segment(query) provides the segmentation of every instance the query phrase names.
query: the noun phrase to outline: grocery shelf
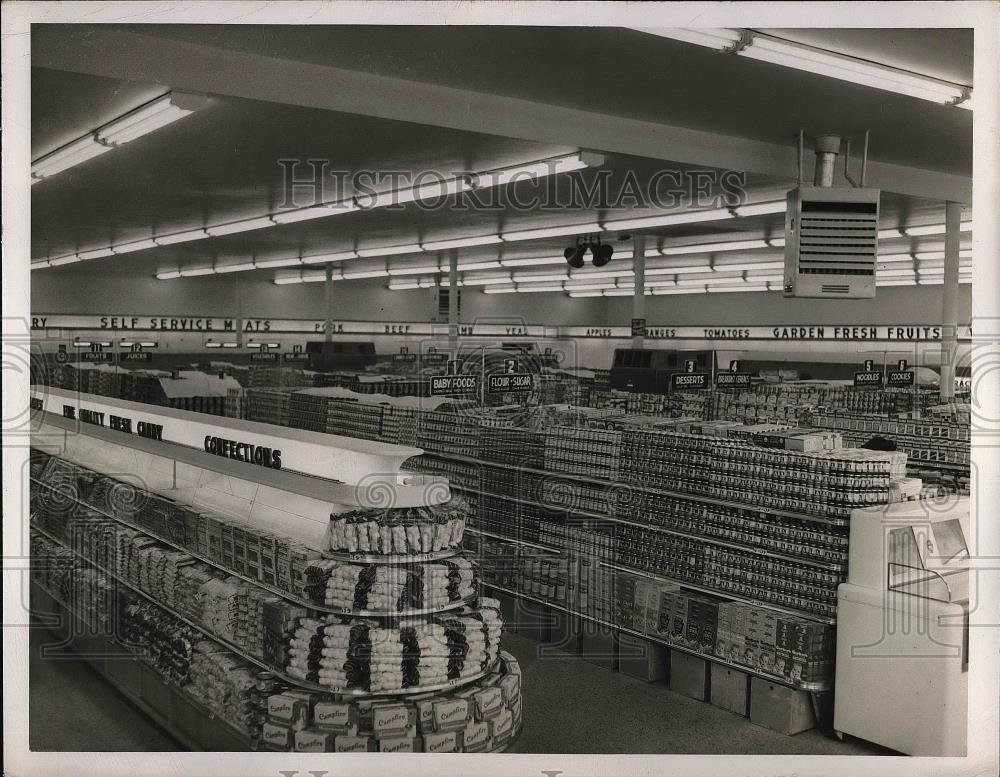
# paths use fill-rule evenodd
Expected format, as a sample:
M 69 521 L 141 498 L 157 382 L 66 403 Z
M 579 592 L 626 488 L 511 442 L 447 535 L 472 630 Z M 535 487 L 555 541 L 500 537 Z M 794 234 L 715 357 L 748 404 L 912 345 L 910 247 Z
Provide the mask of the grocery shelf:
M 711 662 L 731 667 L 740 671 L 793 689 L 811 692 L 820 692 L 832 689 L 832 682 L 796 682 L 780 676 L 766 673 L 712 654 L 706 653 L 681 645 L 623 626 L 612 623 L 589 614 L 577 611 L 547 600 L 494 584 L 483 582 L 484 586 L 496 591 L 586 620 L 625 633 L 632 635 Z
M 381 691 L 342 688 L 314 683 L 287 674 L 280 669 L 247 652 L 241 647 L 177 611 L 121 577 L 116 573 L 82 555 L 37 525 L 30 525 L 31 530 L 36 531 L 58 545 L 70 551 L 73 555 L 145 599 L 239 656 L 243 660 L 271 673 L 288 684 L 307 689 L 335 695 L 353 697 L 387 697 L 406 696 L 460 688 L 482 678 L 496 668 L 497 662 L 474 674 L 454 679 L 442 684 Z
M 663 582 L 671 583 L 700 592 L 749 604 L 807 620 L 832 625 L 836 625 L 836 618 L 817 615 L 806 611 L 775 604 L 708 587 L 663 575 L 633 568 L 600 561 L 601 566 Z
M 401 555 L 389 555 L 358 553 L 345 553 L 333 551 L 325 551 L 321 554 L 324 559 L 340 561 L 347 563 L 369 565 L 374 564 L 395 565 L 430 562 L 450 559 L 460 555 L 463 551 L 461 547 L 428 553 Z
M 199 701 L 182 687 L 164 681 L 152 666 L 135 653 L 119 653 L 126 648 L 108 635 L 91 635 L 87 638 L 100 640 L 106 647 L 92 655 L 79 654 L 84 660 L 132 704 L 162 728 L 187 749 L 197 751 L 255 750 L 256 743 L 249 735 Z M 33 579 L 31 583 L 33 611 L 46 610 L 58 615 L 65 615 L 84 623 L 81 615 L 59 597 Z M 134 683 L 124 682 L 120 679 L 121 672 L 112 671 L 112 662 L 119 670 L 124 663 L 141 666 L 145 670 Z M 141 690 L 147 679 L 159 681 L 159 692 L 146 697 Z M 62 640 L 68 635 L 59 633 L 58 626 L 46 626 L 47 629 Z M 186 706 L 197 713 L 197 720 L 184 721 L 187 713 Z M 156 698 L 168 701 L 165 708 L 155 703 Z M 46 598 L 53 607 L 44 606 Z
M 473 527 L 468 527 L 464 530 L 468 533 L 485 536 L 523 546 L 535 548 L 554 555 L 561 555 L 561 551 L 557 549 L 547 546 L 516 539 L 497 534 Z
M 575 508 L 559 508 L 523 498 L 477 491 L 479 495 L 537 507 L 554 512 L 570 512 L 578 516 L 630 526 L 685 538 L 696 541 L 709 543 L 733 549 L 752 553 L 795 563 L 801 563 L 831 571 L 846 571 L 846 563 L 840 564 L 819 560 L 811 557 L 789 555 L 759 547 L 731 542 L 704 535 L 696 535 L 650 524 L 646 524 L 613 517 L 609 515 Z M 452 487 L 458 490 L 467 490 L 460 487 Z
M 747 503 L 730 501 L 693 493 L 672 491 L 644 484 L 624 481 L 602 481 L 586 476 L 490 461 L 425 450 L 423 456 L 433 457 L 490 467 L 529 473 L 550 478 L 577 481 L 591 486 L 610 487 L 625 487 L 668 497 L 700 502 L 757 513 L 761 515 L 781 517 L 822 524 L 845 527 L 850 525 L 850 518 L 835 518 L 785 510 Z
M 206 556 L 139 525 L 110 514 L 75 496 L 59 490 L 54 485 L 29 477 L 31 483 L 56 492 L 63 498 L 67 498 L 80 505 L 122 525 L 147 535 L 166 545 L 182 552 L 227 574 L 245 581 L 297 605 L 319 612 L 344 616 L 392 619 L 445 612 L 461 608 L 475 601 L 477 597 L 472 596 L 451 602 L 445 607 L 433 609 L 409 610 L 388 612 L 382 611 L 354 610 L 333 607 L 302 598 L 276 587 L 246 576 Z

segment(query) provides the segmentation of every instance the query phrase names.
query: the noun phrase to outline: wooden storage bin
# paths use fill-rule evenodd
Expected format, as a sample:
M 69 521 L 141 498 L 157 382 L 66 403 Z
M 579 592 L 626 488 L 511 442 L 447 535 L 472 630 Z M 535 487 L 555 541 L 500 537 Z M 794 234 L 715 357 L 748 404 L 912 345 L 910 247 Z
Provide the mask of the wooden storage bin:
M 704 659 L 676 650 L 670 650 L 670 690 L 705 702 L 709 696 L 709 663 Z
M 713 705 L 745 717 L 749 714 L 749 677 L 746 673 L 722 664 L 713 663 L 711 667 L 710 700 Z
M 662 645 L 651 642 L 627 633 L 619 633 L 617 638 L 618 646 L 618 669 L 622 673 L 646 682 L 655 682 L 668 678 L 670 664 L 669 649 Z
M 764 679 L 752 677 L 750 688 L 750 722 L 789 735 L 813 728 L 816 723 L 811 701 L 807 692 L 776 684 Z

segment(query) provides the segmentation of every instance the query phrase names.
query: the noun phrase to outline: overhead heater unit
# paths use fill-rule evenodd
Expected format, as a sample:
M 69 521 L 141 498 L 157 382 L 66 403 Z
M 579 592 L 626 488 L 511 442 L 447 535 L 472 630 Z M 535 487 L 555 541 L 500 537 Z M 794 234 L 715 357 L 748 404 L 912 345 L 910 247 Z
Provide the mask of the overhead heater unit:
M 844 177 L 849 186 L 833 186 L 834 170 L 841 143 L 840 136 L 826 135 L 815 137 L 816 162 L 813 186 L 802 184 L 803 137 L 799 136 L 799 186 L 787 194 L 785 230 L 785 272 L 784 291 L 786 297 L 829 298 L 874 298 L 876 289 L 877 245 L 880 190 L 864 187 L 867 158 L 868 135 L 866 131 L 860 183 L 856 183 L 849 174 L 850 146 L 848 141 L 844 158 Z

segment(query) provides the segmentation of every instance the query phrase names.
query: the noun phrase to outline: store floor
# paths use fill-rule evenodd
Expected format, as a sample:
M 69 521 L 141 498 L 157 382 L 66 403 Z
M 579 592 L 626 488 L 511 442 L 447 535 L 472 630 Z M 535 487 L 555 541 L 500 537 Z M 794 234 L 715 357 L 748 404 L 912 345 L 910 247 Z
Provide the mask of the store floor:
M 634 753 L 877 755 L 896 754 L 876 745 L 852 739 L 840 742 L 812 729 L 789 737 L 750 723 L 748 719 L 671 691 L 665 683 L 648 683 L 595 665 L 571 655 L 538 655 L 539 643 L 521 634 L 505 632 L 502 646 L 517 658 L 522 668 L 523 731 L 509 753 Z
M 789 737 L 752 724 L 747 719 L 670 691 L 664 683 L 646 683 L 569 656 L 538 658 L 538 643 L 520 634 L 505 633 L 503 646 L 518 658 L 523 672 L 523 731 L 510 752 L 525 753 L 685 753 L 724 754 L 885 754 L 890 751 L 856 740 L 840 743 L 812 730 Z M 48 632 L 34 628 L 31 635 L 29 739 L 32 750 L 67 751 L 171 751 L 180 746 L 166 733 L 137 710 L 82 660 L 69 657 L 43 658 L 39 655 Z

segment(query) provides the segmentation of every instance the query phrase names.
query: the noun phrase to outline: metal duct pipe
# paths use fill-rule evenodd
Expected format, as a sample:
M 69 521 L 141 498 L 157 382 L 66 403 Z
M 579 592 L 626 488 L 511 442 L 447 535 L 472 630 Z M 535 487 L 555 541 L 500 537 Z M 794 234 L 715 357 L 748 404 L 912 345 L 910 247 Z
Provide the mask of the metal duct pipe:
M 828 188 L 833 185 L 833 178 L 836 159 L 840 151 L 841 139 L 838 135 L 820 135 L 815 138 L 815 147 L 816 163 L 814 177 L 814 186 Z

